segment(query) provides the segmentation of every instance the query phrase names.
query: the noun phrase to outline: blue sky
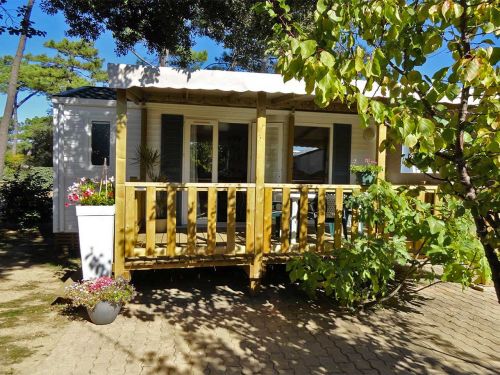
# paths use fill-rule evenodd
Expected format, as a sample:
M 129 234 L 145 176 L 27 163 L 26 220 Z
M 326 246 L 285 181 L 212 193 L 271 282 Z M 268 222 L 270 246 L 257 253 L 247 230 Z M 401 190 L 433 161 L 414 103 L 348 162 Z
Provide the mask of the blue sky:
M 43 43 L 49 39 L 59 40 L 65 37 L 65 32 L 67 28 L 64 17 L 60 14 L 54 16 L 50 16 L 42 12 L 35 2 L 35 7 L 32 14 L 32 18 L 37 28 L 47 33 L 46 37 L 34 37 L 28 40 L 25 51 L 35 54 L 42 53 L 47 53 L 47 49 L 43 48 Z M 105 59 L 105 64 L 110 63 L 128 63 L 133 64 L 137 62 L 137 57 L 130 53 L 124 56 L 117 56 L 114 51 L 115 44 L 111 34 L 107 32 L 98 39 L 95 44 L 100 53 L 100 57 Z M 45 115 L 50 109 L 50 105 L 45 96 L 38 96 L 31 99 L 22 106 L 19 112 L 19 119 L 23 122 L 27 117 L 40 116 Z M 421 69 L 423 73 L 430 74 L 440 68 L 451 64 L 451 56 L 443 51 L 437 51 Z M 208 50 L 208 58 L 207 65 L 214 62 L 216 57 L 220 56 L 223 50 L 221 46 L 207 38 L 198 38 L 195 46 L 195 50 Z M 16 36 L 10 36 L 7 32 L 0 36 L 0 55 L 14 54 L 17 47 L 18 39 Z M 12 0 L 7 2 L 6 7 L 14 10 L 20 4 L 25 2 L 18 0 Z M 2 112 L 5 104 L 5 95 L 0 95 L 0 109 Z M 144 48 L 137 47 L 137 52 L 144 56 L 146 55 Z M 494 40 L 498 47 L 498 38 Z
M 45 37 L 34 37 L 28 40 L 25 51 L 35 54 L 49 52 L 43 45 L 44 42 L 49 39 L 59 40 L 66 37 L 65 32 L 67 28 L 64 17 L 60 14 L 54 16 L 50 16 L 41 11 L 36 2 L 33 11 L 32 18 L 37 28 L 47 33 Z M 137 57 L 130 53 L 124 56 L 117 56 L 114 51 L 115 44 L 111 33 L 107 32 L 96 41 L 95 46 L 99 51 L 100 57 L 105 59 L 104 64 L 110 63 L 136 63 Z M 19 118 L 21 122 L 27 118 L 35 116 L 43 116 L 50 110 L 50 106 L 44 95 L 32 98 L 24 104 L 19 111 Z M 222 53 L 222 48 L 211 40 L 207 38 L 198 38 L 195 46 L 195 50 L 207 50 L 209 54 L 207 64 L 214 62 L 216 57 Z M 0 36 L 0 55 L 14 55 L 17 48 L 18 38 L 5 33 Z M 7 9 L 15 9 L 20 1 L 8 1 L 6 5 Z M 5 105 L 5 95 L 0 95 L 0 109 L 2 113 Z M 146 55 L 145 50 L 138 47 L 137 50 L 142 56 Z

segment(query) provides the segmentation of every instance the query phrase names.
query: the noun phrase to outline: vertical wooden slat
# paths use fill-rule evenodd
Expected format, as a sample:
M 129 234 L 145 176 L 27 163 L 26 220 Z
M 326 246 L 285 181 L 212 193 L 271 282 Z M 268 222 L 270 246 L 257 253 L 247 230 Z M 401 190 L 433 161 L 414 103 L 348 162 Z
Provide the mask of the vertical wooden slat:
M 358 234 L 359 221 L 358 220 L 359 214 L 358 209 L 354 208 L 353 207 L 351 214 L 351 242 L 352 242 L 357 238 Z M 353 192 L 353 196 L 355 196 L 359 194 L 360 193 L 359 189 L 355 189 Z
M 194 255 L 196 251 L 196 230 L 197 208 L 197 188 L 191 185 L 188 189 L 188 212 L 187 235 L 187 251 L 189 255 Z
M 217 218 L 216 214 L 217 198 L 217 189 L 214 187 L 210 187 L 208 190 L 208 206 L 207 210 L 208 212 L 207 235 L 207 253 L 211 255 L 215 253 L 216 243 L 216 224 Z
M 156 226 L 156 188 L 153 186 L 148 186 L 146 189 L 146 255 L 153 256 L 156 245 L 155 246 Z
M 421 191 L 420 190 L 418 197 L 419 200 L 423 203 L 425 203 L 426 194 L 425 190 Z
M 283 188 L 282 193 L 282 204 L 281 227 L 281 252 L 288 252 L 290 247 L 290 211 L 291 207 L 290 194 L 290 188 Z
M 376 157 L 377 161 L 377 165 L 382 168 L 377 177 L 382 180 L 385 180 L 386 173 L 385 168 L 386 170 L 386 152 L 385 148 L 382 152 L 381 147 L 382 143 L 386 140 L 387 136 L 387 128 L 384 124 L 378 125 L 377 144 L 377 153 Z
M 439 194 L 439 187 L 436 187 L 435 191 L 434 189 L 433 205 L 434 215 L 438 217 L 440 216 L 440 210 L 441 200 Z
M 343 200 L 343 188 L 336 188 L 335 193 L 335 207 L 334 240 L 334 245 L 337 250 L 341 247 L 342 231 L 342 222 Z
M 126 198 L 125 205 L 126 209 L 125 214 L 125 256 L 128 257 L 133 256 L 133 252 L 135 243 L 135 211 L 136 207 L 135 194 L 135 188 L 128 186 L 126 189 Z
M 247 191 L 246 224 L 246 253 L 253 253 L 254 249 L 254 223 L 255 201 L 255 188 L 248 188 Z
M 300 206 L 299 237 L 299 249 L 301 252 L 307 250 L 307 226 L 308 204 L 308 187 L 301 187 L 300 192 Z
M 125 89 L 117 89 L 116 92 L 117 97 L 116 106 L 117 119 L 116 123 L 115 164 L 115 242 L 113 270 L 115 277 L 125 275 L 125 188 L 124 184 L 126 179 L 126 167 L 127 131 L 127 101 Z
M 265 188 L 264 207 L 264 239 L 263 237 L 264 242 L 263 253 L 269 253 L 271 248 L 272 224 L 272 197 L 273 189 L 269 187 Z
M 233 252 L 235 248 L 235 236 L 236 214 L 236 187 L 229 187 L 227 194 L 227 252 Z
M 318 206 L 317 231 L 317 251 L 321 252 L 324 251 L 325 217 L 326 203 L 325 199 L 326 195 L 326 189 L 321 187 L 318 191 L 318 200 L 317 198 Z
M 175 256 L 176 244 L 176 187 L 169 185 L 167 188 L 167 255 L 171 257 Z

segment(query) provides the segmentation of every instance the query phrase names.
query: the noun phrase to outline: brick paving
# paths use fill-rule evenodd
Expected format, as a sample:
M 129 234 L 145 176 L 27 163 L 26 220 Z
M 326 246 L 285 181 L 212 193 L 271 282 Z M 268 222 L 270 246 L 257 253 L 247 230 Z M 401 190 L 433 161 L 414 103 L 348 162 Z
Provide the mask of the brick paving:
M 17 372 L 29 374 L 391 374 L 500 374 L 500 308 L 490 287 L 483 292 L 468 289 L 462 292 L 460 286 L 443 283 L 421 290 L 416 297 L 385 308 L 353 315 L 335 309 L 327 298 L 309 302 L 295 286 L 286 285 L 286 275 L 282 269 L 269 270 L 261 292 L 253 298 L 246 293 L 247 280 L 242 270 L 234 269 L 167 271 L 145 272 L 134 275 L 133 282 L 140 292 L 135 301 L 127 306 L 112 325 L 96 326 L 76 316 L 62 329 L 49 350 L 28 359 L 16 367 Z

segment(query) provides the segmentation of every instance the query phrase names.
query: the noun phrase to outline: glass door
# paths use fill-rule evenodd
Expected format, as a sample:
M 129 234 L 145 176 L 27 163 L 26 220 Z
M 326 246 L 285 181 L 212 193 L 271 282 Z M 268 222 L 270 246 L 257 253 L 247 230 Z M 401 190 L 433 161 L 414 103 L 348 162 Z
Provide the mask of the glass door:
M 189 182 L 209 183 L 216 182 L 216 177 L 217 161 L 216 157 L 217 153 L 217 142 L 216 123 L 198 121 L 188 122 L 188 156 L 188 168 Z M 207 221 L 208 195 L 206 191 L 198 191 L 197 200 L 197 222 L 204 225 Z

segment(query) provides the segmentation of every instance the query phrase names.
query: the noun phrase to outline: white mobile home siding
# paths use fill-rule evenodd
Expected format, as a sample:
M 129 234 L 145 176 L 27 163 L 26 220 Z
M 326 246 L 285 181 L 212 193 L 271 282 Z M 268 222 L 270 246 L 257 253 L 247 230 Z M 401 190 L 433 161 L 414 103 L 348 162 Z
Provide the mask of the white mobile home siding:
M 54 100 L 54 155 L 53 159 L 54 177 L 53 216 L 53 232 L 77 232 L 77 223 L 74 206 L 64 207 L 67 200 L 67 188 L 78 179 L 84 177 L 99 177 L 102 173 L 102 166 L 94 166 L 91 162 L 91 125 L 93 121 L 110 122 L 110 163 L 108 175 L 113 177 L 115 168 L 116 110 L 114 101 L 109 101 L 89 99 L 59 98 Z M 128 117 L 129 125 L 127 131 L 127 155 L 133 155 L 140 141 L 140 109 L 129 104 Z M 130 158 L 127 162 L 127 176 L 139 176 L 139 168 Z
M 110 175 L 114 175 L 115 147 L 116 102 L 109 100 L 62 98 L 54 98 L 54 196 L 53 200 L 54 218 L 54 232 L 77 232 L 77 225 L 74 207 L 65 207 L 67 188 L 77 179 L 85 176 L 92 177 L 100 175 L 103 167 L 91 165 L 91 125 L 93 121 L 109 121 L 111 125 L 110 166 Z M 148 146 L 159 151 L 161 139 L 161 114 L 174 114 L 183 115 L 185 120 L 212 120 L 221 122 L 246 123 L 251 127 L 249 146 L 250 160 L 255 160 L 255 130 L 256 110 L 251 108 L 222 107 L 172 104 L 146 103 L 148 120 L 147 141 Z M 359 126 L 358 115 L 346 114 L 303 112 L 295 112 L 295 125 L 315 125 L 352 124 L 351 163 L 363 163 L 366 158 L 375 159 L 376 149 L 376 139 L 367 140 L 363 139 L 363 129 Z M 127 150 L 127 178 L 139 176 L 139 166 L 133 163 L 133 159 L 140 140 L 141 109 L 129 101 L 128 106 Z M 282 165 L 281 181 L 273 182 L 286 182 L 287 147 L 289 111 L 279 110 L 267 110 L 267 121 L 282 127 L 281 135 Z M 249 180 L 254 181 L 253 163 L 249 163 Z M 351 175 L 351 184 L 355 178 Z

